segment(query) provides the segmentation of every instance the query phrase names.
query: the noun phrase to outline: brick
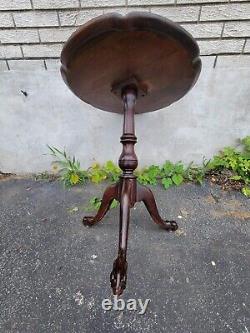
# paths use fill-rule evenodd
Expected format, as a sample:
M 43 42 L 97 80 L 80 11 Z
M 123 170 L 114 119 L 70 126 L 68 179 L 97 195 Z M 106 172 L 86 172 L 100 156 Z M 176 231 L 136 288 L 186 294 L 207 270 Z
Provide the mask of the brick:
M 5 60 L 0 60 L 0 71 L 8 71 L 8 69 L 7 64 Z
M 59 18 L 62 26 L 76 26 L 84 24 L 86 22 L 91 19 L 103 14 L 103 10 L 97 10 L 90 10 L 70 11 L 63 11 L 59 12 Z
M 18 10 L 27 9 L 31 9 L 31 4 L 30 0 L 1 0 L 0 3 L 0 10 Z
M 55 71 L 59 72 L 60 70 L 60 68 L 61 64 L 60 59 L 46 59 L 45 62 L 46 62 L 46 66 L 48 71 Z
M 198 24 L 182 24 L 182 27 L 188 31 L 194 38 L 207 38 L 220 37 L 222 31 L 223 23 L 200 23 Z
M 250 66 L 250 55 L 219 55 L 217 59 L 216 66 L 217 67 L 229 67 L 231 68 L 236 67 L 249 68 Z
M 250 53 L 250 39 L 248 39 L 245 46 L 244 52 L 246 53 Z
M 70 8 L 79 8 L 79 1 L 77 0 L 33 0 L 33 5 L 35 9 L 53 9 Z
M 7 13 L 0 12 L 0 27 L 14 27 L 14 24 L 11 14 L 6 12 Z
M 22 59 L 18 60 L 8 60 L 8 62 L 10 70 L 25 71 L 26 71 L 33 70 L 31 71 L 38 70 L 45 70 L 44 61 L 40 59 L 38 60 L 31 60 Z
M 132 6 L 134 5 L 138 5 L 142 6 L 147 5 L 159 5 L 174 4 L 175 2 L 175 0 L 128 0 L 128 4 L 129 6 L 132 5 Z
M 133 11 L 145 12 L 149 12 L 150 10 L 150 8 L 142 7 L 124 7 L 120 8 L 105 8 L 103 11 L 104 14 L 109 13 L 114 13 L 114 12 L 118 13 L 122 15 L 125 15 L 132 11 L 135 12 Z
M 246 22 L 242 21 L 243 22 L 226 22 L 223 34 L 223 36 L 228 37 L 246 37 L 250 36 L 250 22 Z
M 201 56 L 202 66 L 202 68 L 211 68 L 211 70 L 214 66 L 214 64 L 216 57 L 216 56 Z
M 244 40 L 210 40 L 204 41 L 199 41 L 198 42 L 200 49 L 201 55 L 208 55 L 226 53 L 241 53 L 244 44 Z
M 202 4 L 207 3 L 205 4 L 209 3 L 228 2 L 228 0 L 177 0 L 177 4 Z
M 20 46 L 12 45 L 0 45 L 0 57 L 1 59 L 10 58 L 17 58 L 22 57 L 21 49 Z
M 49 57 L 59 57 L 61 52 L 62 46 L 61 44 L 55 44 L 43 45 L 40 44 L 36 45 L 23 45 L 23 49 L 24 57 L 36 58 Z
M 250 3 L 241 3 L 233 4 L 229 3 L 229 4 L 222 5 L 202 6 L 201 15 L 200 20 L 203 21 L 210 20 L 208 21 L 223 20 L 232 20 L 245 19 L 249 19 L 250 17 Z
M 150 12 L 164 16 L 169 19 L 174 21 L 181 22 L 185 22 L 196 21 L 198 20 L 199 10 L 199 6 L 192 6 L 188 7 L 152 7 Z
M 19 12 L 13 13 L 14 19 L 17 27 L 33 27 L 52 26 L 57 26 L 59 25 L 57 15 L 57 13 L 52 11 L 48 12 L 40 11 L 31 11 L 27 12 Z
M 0 30 L 0 43 L 4 44 L 11 43 L 38 43 L 39 41 L 38 33 L 37 30 L 33 29 L 17 29 L 19 30 L 13 29 L 9 29 L 7 30 Z
M 65 42 L 76 29 L 77 28 L 51 28 L 47 29 L 43 28 L 45 29 L 39 29 L 40 39 L 41 37 L 41 42 Z
M 126 5 L 126 1 L 124 0 L 81 0 L 81 6 L 82 8 L 93 7 L 105 7 L 120 6 L 124 6 Z

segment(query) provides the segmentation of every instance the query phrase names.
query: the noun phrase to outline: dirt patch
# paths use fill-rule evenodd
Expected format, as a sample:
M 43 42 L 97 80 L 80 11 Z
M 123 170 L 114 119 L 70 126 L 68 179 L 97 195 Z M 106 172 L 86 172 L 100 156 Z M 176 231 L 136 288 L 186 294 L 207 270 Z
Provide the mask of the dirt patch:
M 219 201 L 215 199 L 215 197 L 210 194 L 204 198 L 205 202 L 209 204 L 215 204 Z
M 5 173 L 0 171 L 0 181 L 9 179 L 17 175 L 10 173 Z
M 215 218 L 227 217 L 231 217 L 236 218 L 241 220 L 245 220 L 250 219 L 250 211 L 231 211 L 217 210 L 213 210 L 212 212 L 211 210 L 211 215 Z
M 233 173 L 233 172 L 229 170 L 223 170 L 219 171 L 211 171 L 207 176 L 211 183 L 215 184 L 220 185 L 223 190 L 235 190 L 240 191 L 244 186 L 244 182 L 240 180 L 234 180 L 230 178 L 235 175 Z

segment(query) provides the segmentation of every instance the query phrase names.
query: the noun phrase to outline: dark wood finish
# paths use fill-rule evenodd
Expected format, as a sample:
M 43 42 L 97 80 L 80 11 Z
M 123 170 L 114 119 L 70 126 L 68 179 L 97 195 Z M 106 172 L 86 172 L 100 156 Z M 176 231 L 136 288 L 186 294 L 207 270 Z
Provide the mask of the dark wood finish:
M 112 271 L 110 275 L 110 279 L 112 290 L 115 295 L 121 295 L 126 286 L 127 276 L 127 262 L 126 258 L 127 252 L 128 233 L 130 217 L 130 210 L 135 204 L 137 202 L 143 201 L 154 222 L 167 231 L 175 231 L 178 227 L 175 221 L 165 221 L 160 217 L 152 191 L 146 187 L 138 184 L 135 177 L 134 172 L 138 164 L 138 161 L 134 150 L 134 146 L 137 141 L 135 134 L 134 123 L 135 103 L 136 105 L 137 90 L 136 86 L 127 86 L 122 91 L 122 98 L 124 106 L 124 117 L 123 134 L 121 137 L 121 142 L 124 147 L 119 159 L 119 165 L 123 172 L 118 183 L 108 188 L 104 193 L 101 206 L 96 215 L 93 217 L 88 216 L 83 218 L 84 225 L 92 226 L 100 221 L 105 215 L 114 199 L 118 200 L 120 204 L 119 246 L 118 251 L 118 256 L 114 262 Z
M 169 105 L 184 96 L 196 82 L 201 68 L 201 62 L 199 58 L 199 48 L 191 35 L 177 24 L 158 15 L 144 12 L 132 12 L 125 16 L 116 13 L 103 15 L 92 20 L 78 29 L 70 38 L 64 46 L 61 56 L 62 65 L 61 70 L 64 81 L 75 94 L 84 101 L 100 109 L 107 111 L 122 113 L 120 94 L 116 94 L 114 87 L 124 82 L 134 79 L 138 82 L 137 87 L 145 93 L 138 95 L 136 113 L 154 111 Z
M 90 21 L 78 29 L 70 38 L 64 46 L 61 56 L 61 71 L 64 81 L 75 94 L 84 101 L 100 109 L 124 114 L 123 132 L 121 139 L 123 149 L 119 159 L 119 165 L 122 171 L 122 175 L 117 183 L 107 188 L 103 196 L 100 208 L 95 216 L 87 216 L 83 218 L 84 225 L 92 226 L 101 221 L 109 209 L 114 198 L 120 202 L 119 238 L 118 255 L 113 264 L 113 269 L 110 275 L 111 287 L 115 295 L 121 295 L 126 286 L 127 276 L 127 248 L 130 217 L 130 209 L 138 202 L 142 201 L 145 205 L 154 222 L 167 231 L 175 231 L 178 227 L 175 221 L 163 220 L 159 214 L 152 191 L 146 187 L 138 184 L 134 172 L 138 165 L 138 161 L 134 149 L 137 139 L 135 135 L 134 114 L 157 110 L 169 105 L 184 96 L 195 83 L 199 75 L 201 67 L 201 62 L 199 58 L 199 49 L 197 44 L 190 34 L 178 25 L 160 16 L 148 13 L 136 12 L 123 16 L 116 14 L 109 14 L 98 17 Z

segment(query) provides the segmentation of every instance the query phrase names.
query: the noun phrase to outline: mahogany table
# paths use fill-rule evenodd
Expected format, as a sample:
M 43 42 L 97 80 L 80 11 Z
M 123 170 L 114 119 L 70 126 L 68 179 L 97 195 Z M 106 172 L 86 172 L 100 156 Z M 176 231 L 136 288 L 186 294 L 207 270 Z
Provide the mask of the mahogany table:
M 100 16 L 91 20 L 79 28 L 69 39 L 64 46 L 61 55 L 61 72 L 64 80 L 68 86 L 79 98 L 97 108 L 111 112 L 122 113 L 124 117 L 123 132 L 121 139 L 123 150 L 119 159 L 119 166 L 123 172 L 117 183 L 108 187 L 104 193 L 100 208 L 94 217 L 83 217 L 83 225 L 92 226 L 100 221 L 108 211 L 113 200 L 119 200 L 120 206 L 119 244 L 118 256 L 114 262 L 110 278 L 112 290 L 115 295 L 121 295 L 126 286 L 127 274 L 127 263 L 126 259 L 130 210 L 137 202 L 143 201 L 154 222 L 167 231 L 175 231 L 178 227 L 175 221 L 163 220 L 159 214 L 154 197 L 150 189 L 138 184 L 134 172 L 138 164 L 137 157 L 134 150 L 134 146 L 137 141 L 134 125 L 134 114 L 153 111 L 165 107 L 178 100 L 192 88 L 198 78 L 201 68 L 198 46 L 192 36 L 177 24 L 160 16 L 144 12 L 132 12 L 125 16 L 115 13 Z

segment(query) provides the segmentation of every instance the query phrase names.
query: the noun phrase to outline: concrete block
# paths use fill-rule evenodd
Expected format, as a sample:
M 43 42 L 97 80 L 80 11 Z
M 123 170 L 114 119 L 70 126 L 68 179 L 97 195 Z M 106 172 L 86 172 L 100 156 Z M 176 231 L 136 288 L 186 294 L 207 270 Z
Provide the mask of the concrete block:
M 39 59 L 33 60 L 22 59 L 18 60 L 8 60 L 8 62 L 10 70 L 23 71 L 32 71 L 41 70 L 45 70 L 44 61 L 44 60 Z
M 171 20 L 179 22 L 185 22 L 196 21 L 198 20 L 199 10 L 199 6 L 192 6 L 188 7 L 152 7 L 150 12 L 161 15 Z
M 205 4 L 203 3 L 207 4 L 209 3 L 228 2 L 228 0 L 177 0 L 177 4 Z
M 126 5 L 126 1 L 124 0 L 81 0 L 81 6 L 82 8 L 93 7 L 105 7 L 120 6 L 124 6 Z
M 173 4 L 176 2 L 173 0 L 128 0 L 128 6 L 133 5 L 131 6 L 136 5 L 142 5 L 140 6 L 149 5 L 160 5 Z
M 191 24 L 181 24 L 183 28 L 187 30 L 194 38 L 207 38 L 220 37 L 222 31 L 223 23 L 203 23 L 193 24 L 189 23 Z
M 24 57 L 36 58 L 45 57 L 59 57 L 62 49 L 62 45 L 60 44 L 47 44 L 49 45 L 43 44 L 39 44 L 37 45 L 23 45 L 23 49 Z
M 14 27 L 14 23 L 11 15 L 9 12 L 0 12 L 0 27 Z
M 103 14 L 103 10 L 99 9 L 94 9 L 96 10 L 90 10 L 70 11 L 61 11 L 59 12 L 59 16 L 60 22 L 62 26 L 76 26 L 84 24 L 86 22 L 91 19 Z
M 53 26 L 58 26 L 59 24 L 57 16 L 57 13 L 54 11 L 47 11 L 49 12 L 43 11 L 29 11 L 25 12 L 17 12 L 13 13 L 14 18 L 16 26 L 19 27 L 34 27 Z
M 217 57 L 216 68 L 222 67 L 235 68 L 250 68 L 250 55 L 220 55 Z
M 241 3 L 237 4 L 227 3 L 229 4 L 217 5 L 206 5 L 202 6 L 200 21 L 205 21 L 210 20 L 208 21 L 225 20 L 232 20 L 249 19 L 250 17 L 250 3 Z
M 60 59 L 46 59 L 45 61 L 47 70 L 50 71 L 55 71 L 59 73 L 60 72 L 60 68 L 61 64 Z
M 202 66 L 202 70 L 203 72 L 204 68 L 208 69 L 207 68 L 213 69 L 214 68 L 214 64 L 215 62 L 216 56 L 201 56 Z
M 17 58 L 22 57 L 22 54 L 20 46 L 14 45 L 0 45 L 0 59 L 13 58 Z
M 201 55 L 208 55 L 224 53 L 241 53 L 244 44 L 244 40 L 200 40 L 202 41 L 198 41 L 198 42 L 200 49 Z
M 0 43 L 4 44 L 15 43 L 37 43 L 39 42 L 39 38 L 38 33 L 36 29 L 12 29 L 0 30 Z
M 223 34 L 223 37 L 249 37 L 250 35 L 250 22 L 248 21 L 240 21 L 236 22 L 226 22 Z
M 250 53 L 250 39 L 247 39 L 247 41 L 244 49 L 244 53 Z
M 116 12 L 122 15 L 125 15 L 129 13 L 130 12 L 135 11 L 144 12 L 148 12 L 150 11 L 150 7 L 118 7 L 112 8 L 113 7 L 109 8 L 104 8 L 103 12 L 104 14 L 108 13 L 112 13 Z
M 0 60 L 0 72 L 3 71 L 8 71 L 8 69 L 7 64 L 5 60 Z
M 78 0 L 33 0 L 33 7 L 36 9 L 52 9 L 69 8 L 78 8 L 80 7 L 79 2 Z
M 39 29 L 40 39 L 41 37 L 41 42 L 65 42 L 76 29 L 77 28 L 51 28 L 47 29 L 46 28 L 42 29 Z
M 16 10 L 31 9 L 31 4 L 30 0 L 1 0 L 0 3 L 0 10 Z

